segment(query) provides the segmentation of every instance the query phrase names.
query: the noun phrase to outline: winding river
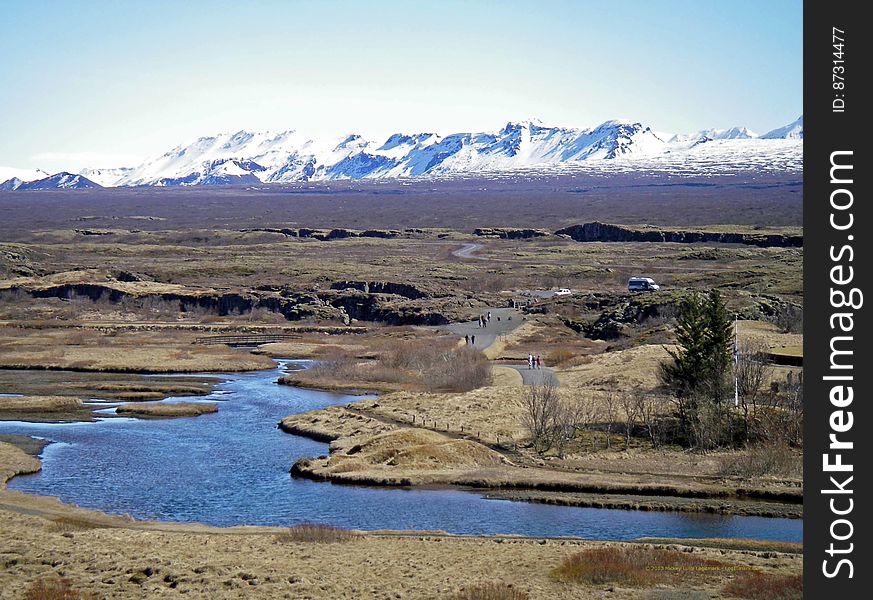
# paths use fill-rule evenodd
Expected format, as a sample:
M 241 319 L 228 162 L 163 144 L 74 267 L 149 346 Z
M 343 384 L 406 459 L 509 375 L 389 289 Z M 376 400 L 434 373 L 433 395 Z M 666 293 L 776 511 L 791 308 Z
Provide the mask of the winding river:
M 15 477 L 8 488 L 60 497 L 63 501 L 112 513 L 129 514 L 137 518 L 228 526 L 242 524 L 287 526 L 303 522 L 316 522 L 361 529 L 440 530 L 461 534 L 518 534 L 534 536 L 577 536 L 595 539 L 632 539 L 640 537 L 734 537 L 794 541 L 802 539 L 802 520 L 632 511 L 568 507 L 486 499 L 474 492 L 451 489 L 393 489 L 338 485 L 290 478 L 289 468 L 297 458 L 327 454 L 327 444 L 280 432 L 275 424 L 287 415 L 352 401 L 347 396 L 274 384 L 288 361 L 279 361 L 276 370 L 226 375 L 209 397 L 171 399 L 167 401 L 220 401 L 219 412 L 193 418 L 154 420 L 108 418 L 92 423 L 47 424 L 0 421 L 0 432 L 35 436 L 53 441 L 42 451 L 43 469 L 39 474 Z

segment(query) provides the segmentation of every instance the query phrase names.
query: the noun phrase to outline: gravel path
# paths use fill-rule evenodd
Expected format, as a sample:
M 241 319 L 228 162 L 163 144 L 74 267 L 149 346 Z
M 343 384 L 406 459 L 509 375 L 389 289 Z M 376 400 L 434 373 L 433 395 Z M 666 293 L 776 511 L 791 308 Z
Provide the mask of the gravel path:
M 438 328 L 442 330 L 455 334 L 462 338 L 468 334 L 471 339 L 471 346 L 476 349 L 482 351 L 489 347 L 497 340 L 499 336 L 508 334 L 523 323 L 523 318 L 520 312 L 511 308 L 482 308 L 482 314 L 486 314 L 490 311 L 493 316 L 485 328 L 479 327 L 477 320 L 450 324 Z M 475 336 L 475 342 L 472 341 Z
M 559 385 L 559 379 L 555 372 L 552 368 L 544 366 L 538 369 L 529 369 L 526 364 L 522 365 L 506 364 L 504 366 L 515 369 L 521 374 L 524 385 L 534 385 L 543 383 L 551 380 L 556 386 Z

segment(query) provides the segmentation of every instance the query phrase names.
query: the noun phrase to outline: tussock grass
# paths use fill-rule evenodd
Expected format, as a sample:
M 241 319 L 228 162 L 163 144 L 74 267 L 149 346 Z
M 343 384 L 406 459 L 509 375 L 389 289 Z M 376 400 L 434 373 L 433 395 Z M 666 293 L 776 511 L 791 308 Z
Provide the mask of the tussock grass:
M 477 584 L 467 587 L 448 597 L 447 600 L 529 600 L 530 596 L 526 593 L 513 587 L 509 584 L 492 582 L 492 583 Z
M 97 597 L 94 593 L 81 591 L 74 589 L 71 579 L 54 576 L 35 581 L 27 590 L 24 596 L 25 600 L 87 600 L 96 599 Z
M 586 550 L 572 555 L 551 572 L 552 576 L 560 581 L 591 584 L 617 583 L 624 585 L 635 586 L 680 578 L 728 566 L 723 563 L 709 559 L 702 559 L 689 553 L 672 550 L 643 547 L 609 547 Z
M 352 541 L 362 536 L 357 532 L 324 524 L 308 523 L 303 523 L 292 527 L 276 536 L 277 541 L 281 543 L 291 543 L 295 542 L 314 543 L 339 543 Z
M 727 595 L 746 600 L 803 600 L 803 590 L 802 575 L 777 575 L 758 573 L 754 573 L 737 578 L 729 583 L 724 590 Z

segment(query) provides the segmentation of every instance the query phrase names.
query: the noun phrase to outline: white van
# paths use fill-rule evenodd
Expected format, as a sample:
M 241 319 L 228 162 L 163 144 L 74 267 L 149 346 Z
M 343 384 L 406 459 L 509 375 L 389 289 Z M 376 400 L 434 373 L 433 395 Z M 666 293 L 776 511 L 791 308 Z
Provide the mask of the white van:
M 656 291 L 660 289 L 660 287 L 652 278 L 644 277 L 631 277 L 628 281 L 628 291 Z

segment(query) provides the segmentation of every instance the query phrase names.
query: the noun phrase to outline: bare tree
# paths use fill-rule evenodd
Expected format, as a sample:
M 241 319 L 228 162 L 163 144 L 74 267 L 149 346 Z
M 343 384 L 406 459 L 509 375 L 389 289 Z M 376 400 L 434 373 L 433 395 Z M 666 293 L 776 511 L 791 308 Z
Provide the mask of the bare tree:
M 557 415 L 556 426 L 555 445 L 559 456 L 563 456 L 565 450 L 576 438 L 578 432 L 590 424 L 592 415 L 592 402 L 585 397 L 572 400 L 560 400 Z
M 642 394 L 635 394 L 634 399 L 636 406 L 636 413 L 645 429 L 651 444 L 653 448 L 657 448 L 663 441 L 663 417 L 666 411 L 666 406 L 670 400 L 661 396 L 657 396 Z
M 745 437 L 748 438 L 750 422 L 756 418 L 760 399 L 765 386 L 765 382 L 772 378 L 772 368 L 769 363 L 767 345 L 757 340 L 744 340 L 739 346 L 735 370 L 738 396 L 744 417 Z
M 524 410 L 522 417 L 523 426 L 527 429 L 533 448 L 540 454 L 545 453 L 555 445 L 557 430 L 556 425 L 560 418 L 561 407 L 555 382 L 549 378 L 544 378 L 541 382 L 526 387 L 521 398 L 521 405 Z
M 611 446 L 611 442 L 610 437 L 617 418 L 618 406 L 618 399 L 615 393 L 611 391 L 605 396 L 602 408 L 601 415 L 604 420 L 604 424 L 606 444 L 608 450 Z
M 756 436 L 762 441 L 787 444 L 793 446 L 801 446 L 803 439 L 803 379 L 802 372 L 796 374 L 789 372 L 784 381 L 779 385 L 773 387 L 777 390 L 768 397 L 769 403 L 761 409 L 758 416 L 754 422 Z
M 624 415 L 623 430 L 625 441 L 625 451 L 629 450 L 630 441 L 635 427 L 640 416 L 639 413 L 640 406 L 636 398 L 636 394 L 630 393 L 626 393 L 621 396 L 619 401 Z

